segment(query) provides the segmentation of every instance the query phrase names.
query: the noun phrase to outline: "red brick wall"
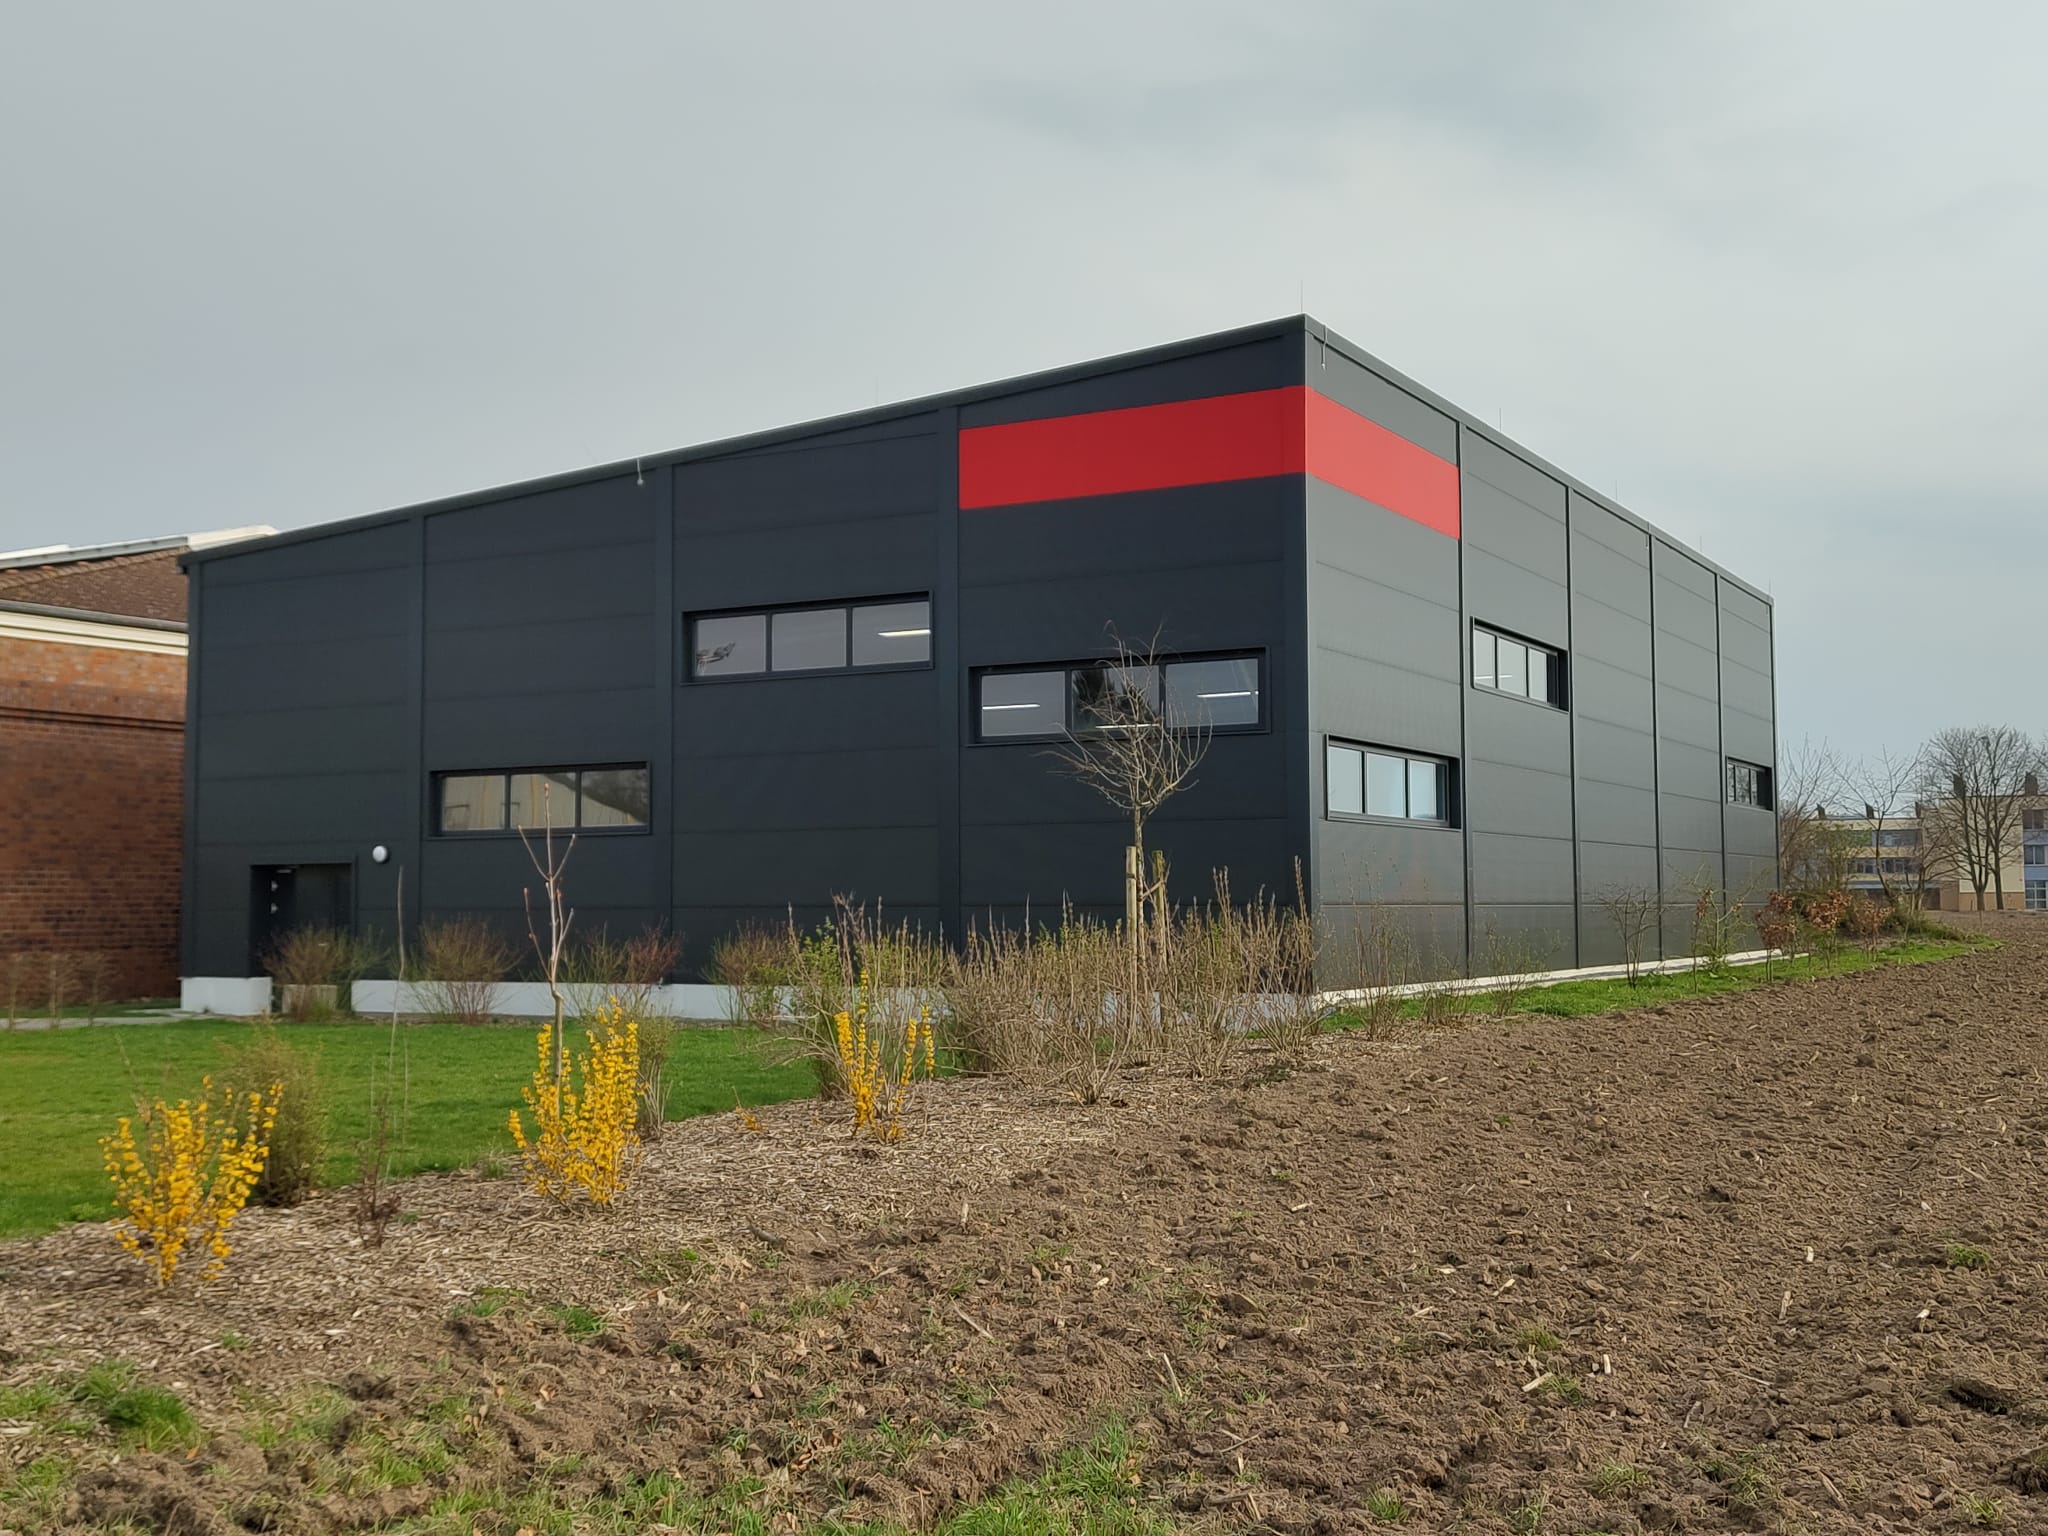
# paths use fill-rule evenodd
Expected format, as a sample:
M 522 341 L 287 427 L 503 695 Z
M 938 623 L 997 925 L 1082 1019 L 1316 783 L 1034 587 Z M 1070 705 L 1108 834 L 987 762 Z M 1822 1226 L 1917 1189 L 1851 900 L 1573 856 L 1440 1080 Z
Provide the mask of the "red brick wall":
M 185 671 L 184 657 L 0 636 L 0 862 L 0 1007 L 12 956 L 29 956 L 23 985 L 29 999 L 47 997 L 47 954 L 107 956 L 109 996 L 166 996 L 177 992 Z

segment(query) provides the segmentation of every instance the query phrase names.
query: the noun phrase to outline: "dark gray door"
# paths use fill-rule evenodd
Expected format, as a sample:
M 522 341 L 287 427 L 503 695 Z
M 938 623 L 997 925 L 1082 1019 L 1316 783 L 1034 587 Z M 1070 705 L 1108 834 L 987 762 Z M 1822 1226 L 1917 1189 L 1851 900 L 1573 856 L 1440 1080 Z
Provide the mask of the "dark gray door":
M 346 864 L 298 864 L 252 868 L 250 975 L 263 975 L 263 959 L 277 939 L 295 929 L 308 927 L 347 928 L 352 926 L 352 868 Z

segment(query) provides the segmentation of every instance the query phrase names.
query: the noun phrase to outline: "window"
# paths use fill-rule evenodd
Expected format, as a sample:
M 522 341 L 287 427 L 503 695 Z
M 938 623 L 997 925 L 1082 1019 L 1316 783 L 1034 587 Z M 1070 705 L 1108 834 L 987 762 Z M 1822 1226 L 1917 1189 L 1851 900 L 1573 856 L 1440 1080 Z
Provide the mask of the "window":
M 1128 726 L 1134 719 L 1142 724 L 1223 732 L 1255 730 L 1263 726 L 1261 660 L 1256 654 L 1174 660 L 1158 665 L 1083 664 L 1053 669 L 983 671 L 975 674 L 977 740 L 1054 738 Z
M 1259 665 L 1257 657 L 1236 657 L 1224 659 L 1170 663 L 1166 668 L 1164 709 L 1169 726 L 1206 725 L 1212 727 L 1257 726 L 1260 718 L 1260 690 Z
M 2048 880 L 2030 880 L 2025 883 L 2025 905 L 2027 910 L 2040 911 L 2048 911 Z
M 1067 679 L 1064 671 L 985 674 L 980 683 L 979 735 L 984 738 L 1056 736 L 1064 732 Z
M 698 616 L 687 620 L 691 679 L 700 679 L 926 666 L 931 660 L 931 611 L 929 599 L 918 597 L 845 605 L 792 607 L 752 613 Z
M 1563 654 L 1553 649 L 1517 639 L 1476 624 L 1472 632 L 1472 678 L 1475 687 L 1562 708 L 1564 703 Z
M 506 797 L 504 775 L 445 775 L 440 779 L 439 830 L 443 832 L 498 831 L 506 827 Z
M 1766 809 L 1773 806 L 1770 769 L 1729 758 L 1727 762 L 1727 796 L 1729 803 Z
M 1895 847 L 1915 848 L 1920 845 L 1921 835 L 1917 828 L 1880 830 L 1877 841 L 1880 847 Z
M 1332 741 L 1326 744 L 1326 804 L 1329 815 L 1341 817 L 1356 816 L 1449 824 L 1449 764 L 1446 760 L 1413 756 Z
M 842 608 L 783 611 L 770 616 L 769 662 L 772 670 L 779 672 L 845 669 L 848 655 L 847 610 Z
M 436 774 L 437 808 L 436 830 L 443 835 L 545 828 L 586 831 L 644 831 L 650 825 L 650 778 L 645 765 L 617 765 L 604 767 L 531 769 L 485 773 Z
M 2048 866 L 2048 842 L 2029 841 L 2023 844 L 2023 864 L 2028 865 Z
M 2031 831 L 2048 830 L 2048 810 L 2040 809 L 2024 809 L 2022 813 L 2022 825 L 2024 830 Z

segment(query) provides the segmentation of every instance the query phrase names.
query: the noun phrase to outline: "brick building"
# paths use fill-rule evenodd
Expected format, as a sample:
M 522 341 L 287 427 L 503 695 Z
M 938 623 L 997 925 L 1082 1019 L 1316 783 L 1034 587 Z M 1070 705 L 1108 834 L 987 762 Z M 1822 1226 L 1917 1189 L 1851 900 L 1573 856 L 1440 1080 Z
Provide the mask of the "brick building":
M 185 578 L 176 561 L 186 549 L 271 531 L 247 530 L 78 549 L 59 547 L 0 554 L 0 820 L 10 831 L 0 849 L 0 999 L 26 1012 L 48 1005 L 53 969 L 72 996 L 90 988 L 101 997 L 169 995 L 176 992 L 186 683 Z

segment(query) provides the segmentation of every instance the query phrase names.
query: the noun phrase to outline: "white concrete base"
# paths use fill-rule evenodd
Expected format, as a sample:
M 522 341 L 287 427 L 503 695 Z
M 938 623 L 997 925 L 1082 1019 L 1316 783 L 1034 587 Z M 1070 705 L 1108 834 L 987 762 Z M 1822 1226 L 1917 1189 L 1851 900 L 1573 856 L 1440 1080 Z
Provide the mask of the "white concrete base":
M 1377 988 L 1347 989 L 1320 994 L 1322 1002 L 1336 1004 L 1364 1001 L 1380 996 L 1413 997 L 1437 993 L 1468 994 L 1502 990 L 1505 986 L 1542 987 L 1576 981 L 1626 978 L 1629 969 L 1622 964 L 1543 971 L 1524 975 L 1450 979 Z M 1641 962 L 1636 968 L 1639 974 L 1674 973 L 1694 970 L 1699 962 L 1691 956 L 1665 960 Z M 1728 955 L 1725 962 L 1733 967 L 1759 964 L 1774 955 L 1775 951 L 1759 950 Z
M 232 1017 L 250 1017 L 271 1013 L 272 984 L 270 977 L 182 977 L 180 984 L 180 1010 L 187 1013 Z
M 360 1015 L 389 1015 L 395 1005 L 402 1016 L 437 1013 L 434 988 L 429 984 L 365 979 L 352 984 L 352 1008 Z M 721 985 L 699 984 L 669 984 L 653 989 L 656 1004 L 667 1017 L 701 1021 L 723 1021 L 729 1018 L 733 989 Z M 544 982 L 523 981 L 498 983 L 491 988 L 490 1014 L 499 1018 L 551 1018 L 553 1001 Z M 596 993 L 600 988 L 565 988 L 570 1014 L 577 1014 L 585 990 Z

